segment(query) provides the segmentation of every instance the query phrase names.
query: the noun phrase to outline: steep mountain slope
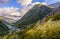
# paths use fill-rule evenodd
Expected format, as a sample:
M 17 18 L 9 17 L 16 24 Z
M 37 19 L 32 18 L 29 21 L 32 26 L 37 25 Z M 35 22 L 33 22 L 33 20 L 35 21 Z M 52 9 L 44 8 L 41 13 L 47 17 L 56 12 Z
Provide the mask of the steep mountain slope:
M 21 30 L 17 33 L 17 32 L 15 32 L 8 35 L 7 36 L 6 35 L 4 39 L 6 38 L 6 39 L 60 39 L 60 12 L 55 14 L 55 15 L 53 15 L 53 19 L 58 19 L 53 21 L 51 17 L 47 22 L 43 22 L 42 24 L 39 23 L 38 22 L 34 23 L 34 25 L 33 25 L 34 27 L 31 27 L 32 25 L 30 25 L 31 28 L 26 28 L 26 29 L 23 29 Z M 0 39 L 2 39 L 1 37 Z M 58 20 L 59 17 L 59 20 Z
M 15 27 L 16 26 L 20 28 L 24 26 L 25 28 L 25 25 L 28 25 L 33 23 L 37 21 L 42 19 L 54 9 L 50 7 L 45 5 L 39 4 L 36 5 L 25 14 L 20 20 L 15 23 Z
M 23 35 L 22 38 L 23 39 L 24 36 L 24 39 L 60 39 L 60 32 L 59 34 L 60 30 L 60 11 L 59 14 L 55 14 L 53 17 L 53 19 L 57 19 L 55 20 L 53 22 L 51 17 L 47 22 L 43 22 L 42 24 L 38 23 L 35 23 L 34 27 L 30 29 L 28 29 L 24 34 L 20 34 Z M 59 17 L 59 21 L 58 19 Z M 57 20 L 57 21 L 56 22 L 56 20 Z M 23 32 L 24 32 L 24 31 L 23 30 Z
M 4 20 L 0 19 L 0 36 L 4 36 L 4 35 L 8 34 L 10 29 L 2 22 Z
M 60 6 L 60 2 L 55 2 L 57 3 L 55 3 L 48 5 L 56 8 Z
M 52 10 L 53 9 L 47 6 L 43 5 L 43 6 L 39 6 L 39 7 L 41 7 L 41 8 L 38 8 L 38 9 L 34 7 L 34 9 L 31 9 L 31 11 L 29 11 L 23 16 L 23 18 L 17 22 L 15 23 L 19 23 L 17 24 L 17 27 L 20 27 L 21 26 L 21 27 L 24 27 L 26 25 L 26 26 L 30 26 L 30 27 L 27 27 L 27 28 L 20 30 L 19 32 L 13 31 L 14 32 L 6 36 L 3 37 L 0 37 L 0 39 L 60 39 L 60 7 L 57 8 L 53 10 Z M 40 23 L 37 21 L 36 20 L 41 20 L 42 19 L 42 22 Z M 33 25 L 28 25 L 28 24 L 33 24 Z M 52 12 L 49 11 L 50 9 Z M 42 10 L 42 7 L 43 7 L 43 10 Z M 45 18 L 45 19 L 42 19 L 42 18 Z M 45 20 L 48 19 L 48 21 Z M 20 24 L 20 22 L 23 22 Z M 47 14 L 46 12 L 48 12 Z M 45 18 L 47 16 L 47 18 Z M 38 16 L 39 18 L 37 18 Z M 34 21 L 32 22 L 32 20 Z M 26 23 L 25 25 L 24 23 Z M 32 28 L 31 26 L 33 26 Z M 32 14 L 34 14 L 32 15 Z M 38 15 L 36 16 L 36 15 Z M 30 16 L 28 17 L 28 16 Z M 24 17 L 26 17 L 24 18 Z M 27 22 L 27 21 L 29 21 Z M 22 24 L 22 26 L 21 25 Z M 38 6 L 37 6 L 38 7 Z M 44 7 L 43 7 L 44 6 Z M 47 7 L 47 8 L 46 8 Z M 45 9 L 45 10 L 44 9 Z M 34 10 L 35 10 L 35 11 Z M 44 11 L 43 10 L 44 10 Z M 47 11 L 48 10 L 48 11 Z M 34 11 L 34 12 L 33 11 Z M 37 11 L 37 12 L 36 11 Z M 46 11 L 46 12 L 45 12 Z M 49 11 L 49 12 L 48 11 Z M 50 13 L 49 13 L 50 12 Z M 40 16 L 41 16 L 41 17 Z M 31 22 L 30 22 L 31 21 Z M 35 21 L 36 21 L 36 22 Z M 23 25 L 24 24 L 24 25 Z
M 52 13 L 51 11 L 47 16 L 46 14 L 46 18 L 50 16 L 56 15 L 55 14 L 60 12 L 60 6 L 58 7 L 53 10 L 52 9 Z

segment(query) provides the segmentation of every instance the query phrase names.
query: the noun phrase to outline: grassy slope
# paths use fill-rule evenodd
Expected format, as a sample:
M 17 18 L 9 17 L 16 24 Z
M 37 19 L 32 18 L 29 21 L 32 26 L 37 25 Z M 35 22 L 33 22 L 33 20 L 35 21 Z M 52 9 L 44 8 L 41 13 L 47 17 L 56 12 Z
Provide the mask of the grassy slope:
M 58 14 L 57 14 L 52 17 L 50 17 L 48 21 L 44 22 L 41 23 L 41 24 L 37 22 L 38 23 L 34 23 L 34 24 L 30 26 L 35 26 L 30 28 L 24 29 L 22 30 L 18 32 L 18 33 L 14 31 L 14 33 L 12 33 L 4 37 L 3 39 L 60 39 L 60 13 Z M 59 18 L 56 18 L 57 17 Z M 45 21 L 45 20 L 44 19 L 44 21 Z
M 3 36 L 9 33 L 8 30 L 9 32 L 9 28 L 2 22 L 2 18 L 0 16 L 0 36 Z

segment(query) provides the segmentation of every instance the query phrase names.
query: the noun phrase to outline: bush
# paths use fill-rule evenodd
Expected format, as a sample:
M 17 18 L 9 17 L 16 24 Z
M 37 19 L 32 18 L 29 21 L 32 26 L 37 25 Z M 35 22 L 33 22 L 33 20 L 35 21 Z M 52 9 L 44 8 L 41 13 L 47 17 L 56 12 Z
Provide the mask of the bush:
M 60 17 L 60 15 L 59 17 L 60 13 L 55 14 L 54 16 L 50 16 L 47 22 L 41 23 L 43 24 L 37 23 L 39 22 L 32 24 L 34 25 L 29 25 L 34 27 L 30 27 L 30 30 L 29 28 L 18 31 L 20 32 L 15 32 L 10 34 L 6 36 L 4 37 L 6 38 L 2 37 L 4 38 L 0 38 L 1 39 L 60 39 L 60 19 L 59 21 Z M 52 19 L 51 20 L 51 18 L 52 18 Z M 52 20 L 53 20 L 53 21 L 52 22 Z M 58 21 L 55 21 L 56 20 Z
M 56 20 L 60 20 L 60 12 L 54 15 L 52 20 L 55 21 Z
M 45 17 L 45 22 L 46 22 L 50 19 L 52 19 L 52 21 L 60 20 L 60 12 L 56 13 L 55 15 L 49 16 L 46 18 Z

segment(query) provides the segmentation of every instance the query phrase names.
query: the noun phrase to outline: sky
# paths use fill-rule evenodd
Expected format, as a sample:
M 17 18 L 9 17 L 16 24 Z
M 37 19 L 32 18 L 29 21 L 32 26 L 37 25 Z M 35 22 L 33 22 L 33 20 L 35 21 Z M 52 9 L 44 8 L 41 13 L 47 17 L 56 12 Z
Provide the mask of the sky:
M 56 3 L 56 2 L 60 2 L 60 0 L 49 0 L 45 3 L 49 4 Z
M 13 7 L 19 8 L 23 7 L 19 4 L 17 4 L 16 0 L 9 0 L 8 3 L 2 3 L 1 2 L 0 7 Z
M 19 5 L 21 4 L 17 4 L 16 0 L 9 0 L 8 3 L 2 3 L 1 2 L 0 7 L 15 7 L 20 8 L 23 7 Z
M 30 4 L 32 1 L 32 3 L 39 2 L 43 2 L 47 4 L 56 3 L 54 2 L 59 2 L 60 0 L 24 0 L 26 1 L 22 0 L 0 0 L 0 7 L 11 7 L 22 8 L 22 7 L 21 3 L 22 5 L 24 1 L 25 3 L 23 4 L 27 5 L 29 1 Z
M 20 16 L 22 17 L 27 11 L 33 7 L 33 5 L 41 3 L 46 4 L 48 5 L 56 2 L 60 2 L 60 0 L 0 0 L 0 16 L 2 16 L 12 19 L 10 18 L 14 19 L 15 20 L 15 17 L 14 16 L 17 16 L 16 18 L 17 19 L 19 15 Z M 9 15 L 13 15 L 13 18 L 11 16 Z M 21 11 L 20 12 L 20 10 L 21 10 Z M 24 14 L 21 14 L 22 13 Z
M 0 7 L 17 7 L 17 8 L 22 8 L 21 3 L 17 3 L 21 1 L 24 2 L 24 0 L 22 1 L 22 0 L 4 0 L 2 1 L 2 0 L 0 0 Z M 30 1 L 30 2 L 35 3 L 35 2 L 43 2 L 47 4 L 51 4 L 52 3 L 60 1 L 60 0 L 31 0 L 31 1 L 29 0 L 28 1 L 26 0 L 25 1 L 27 1 L 27 3 L 26 4 Z M 4 4 L 3 2 L 5 2 Z M 17 2 L 17 1 L 19 1 Z M 7 3 L 6 3 L 7 2 Z

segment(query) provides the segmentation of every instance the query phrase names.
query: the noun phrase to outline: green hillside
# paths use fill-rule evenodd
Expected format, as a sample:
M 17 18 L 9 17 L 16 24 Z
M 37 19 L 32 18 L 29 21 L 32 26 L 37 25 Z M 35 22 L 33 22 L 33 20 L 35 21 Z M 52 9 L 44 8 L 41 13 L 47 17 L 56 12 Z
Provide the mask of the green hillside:
M 34 23 L 34 24 L 30 25 L 30 27 L 28 27 L 25 29 L 20 30 L 19 32 L 15 32 L 15 31 L 12 33 L 4 37 L 1 37 L 1 39 L 3 38 L 3 39 L 60 39 L 60 12 L 58 12 L 57 14 L 54 15 L 54 16 L 51 16 L 47 22 L 46 19 L 43 19 L 44 21 L 42 23 L 36 22 L 36 23 Z M 33 27 L 31 27 L 32 25 Z M 29 25 L 28 25 L 29 26 Z
M 14 26 L 17 26 L 18 28 L 22 28 L 26 26 L 27 25 L 31 24 L 37 21 L 42 19 L 54 9 L 50 7 L 45 5 L 39 4 L 38 4 L 36 5 L 25 14 L 20 20 L 16 22 Z
M 9 28 L 3 23 L 1 17 L 0 20 L 0 36 L 3 36 L 9 33 Z
M 13 26 L 18 27 L 20 30 L 19 31 L 13 30 L 10 34 L 9 32 L 9 28 L 3 23 L 6 23 L 10 25 L 10 24 L 4 21 L 0 18 L 0 39 L 60 39 L 60 7 L 57 8 L 53 10 L 54 9 L 49 6 L 44 5 L 40 4 L 38 4 L 36 5 L 25 14 L 20 20 L 16 22 Z M 52 11 L 52 12 L 51 13 L 51 11 Z M 21 28 L 22 28 L 23 29 L 21 29 Z M 9 34 L 8 35 L 8 33 L 9 33 Z

